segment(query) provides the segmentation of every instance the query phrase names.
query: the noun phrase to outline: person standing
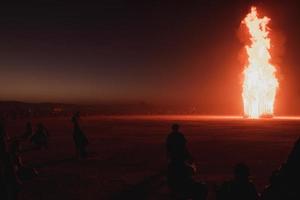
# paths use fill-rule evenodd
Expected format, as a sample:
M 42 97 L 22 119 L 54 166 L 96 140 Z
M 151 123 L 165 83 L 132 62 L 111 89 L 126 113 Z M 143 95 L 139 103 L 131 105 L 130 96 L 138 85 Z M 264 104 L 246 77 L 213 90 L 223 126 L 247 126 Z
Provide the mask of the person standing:
M 196 166 L 192 158 L 191 154 L 190 154 L 186 145 L 187 142 L 184 136 L 179 130 L 179 124 L 173 124 L 171 133 L 167 136 L 166 143 L 167 154 L 168 158 L 167 181 L 168 185 L 171 190 L 173 194 L 175 199 L 193 199 L 202 200 L 206 199 L 207 195 L 207 189 L 206 184 L 198 181 L 193 178 L 196 172 Z
M 5 154 L 7 151 L 7 138 L 5 126 L 4 118 L 0 116 L 0 157 L 3 158 L 4 158 Z
M 80 118 L 80 114 L 81 113 L 77 112 L 73 115 L 71 122 L 72 120 L 73 126 L 73 137 L 75 145 L 76 151 L 76 155 L 80 158 L 82 159 L 87 157 L 87 153 L 86 148 L 88 144 L 88 140 L 86 136 L 81 129 L 79 122 Z
M 13 164 L 8 148 L 7 140 L 8 140 L 6 132 L 4 118 L 3 119 L 0 115 L 0 199 L 17 200 L 21 182 L 19 180 L 16 174 L 16 168 Z
M 187 142 L 184 136 L 179 130 L 179 125 L 177 124 L 173 124 L 171 128 L 172 129 L 171 133 L 167 136 L 166 143 L 166 145 L 167 155 L 170 162 L 176 162 L 174 161 L 185 162 L 189 160 L 192 160 L 191 156 L 187 148 L 186 144 Z

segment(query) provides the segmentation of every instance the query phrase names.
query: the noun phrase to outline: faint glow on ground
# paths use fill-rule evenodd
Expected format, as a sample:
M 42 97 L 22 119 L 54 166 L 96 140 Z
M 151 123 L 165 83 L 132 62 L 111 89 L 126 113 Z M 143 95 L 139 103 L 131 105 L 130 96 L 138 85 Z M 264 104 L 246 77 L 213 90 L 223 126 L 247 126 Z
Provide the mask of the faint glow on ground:
M 174 121 L 178 120 L 183 121 L 219 121 L 217 120 L 224 121 L 235 121 L 233 120 L 242 121 L 283 121 L 281 120 L 288 121 L 300 121 L 300 116 L 276 116 L 272 118 L 265 118 L 255 119 L 243 118 L 243 116 L 235 115 L 115 115 L 116 116 L 112 115 L 108 116 L 99 116 L 87 117 L 90 119 L 100 119 L 121 120 L 149 120 L 154 121 L 152 120 L 159 121 Z

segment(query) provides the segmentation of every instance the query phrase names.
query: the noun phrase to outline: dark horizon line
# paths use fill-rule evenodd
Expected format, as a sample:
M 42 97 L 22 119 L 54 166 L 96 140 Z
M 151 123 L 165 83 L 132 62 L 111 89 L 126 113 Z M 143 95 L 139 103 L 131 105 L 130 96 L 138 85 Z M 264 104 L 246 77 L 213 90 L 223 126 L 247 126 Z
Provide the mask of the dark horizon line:
M 79 102 L 75 103 L 69 102 L 49 101 L 32 101 L 12 100 L 0 100 L 0 104 L 8 103 L 25 104 L 37 104 L 35 105 L 52 104 L 66 105 L 73 106 L 95 106 L 114 105 L 139 105 L 158 106 L 173 106 L 186 107 L 184 106 L 193 107 L 197 107 L 200 106 L 195 104 L 181 103 L 168 103 L 162 102 L 158 103 L 156 102 L 152 102 L 141 100 L 127 100 L 121 101 L 123 100 L 102 101 L 98 101 L 98 103 L 94 102 Z

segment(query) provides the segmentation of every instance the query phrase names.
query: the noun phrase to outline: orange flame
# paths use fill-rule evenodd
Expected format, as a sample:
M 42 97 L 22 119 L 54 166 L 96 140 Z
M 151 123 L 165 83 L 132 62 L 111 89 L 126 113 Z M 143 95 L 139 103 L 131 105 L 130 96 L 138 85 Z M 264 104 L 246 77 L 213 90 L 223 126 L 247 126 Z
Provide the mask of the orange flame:
M 269 29 L 267 25 L 271 19 L 267 17 L 259 18 L 257 15 L 257 11 L 256 7 L 252 7 L 250 12 L 245 18 L 242 22 L 248 28 L 251 38 L 251 45 L 246 45 L 246 49 L 248 57 L 248 63 L 244 70 L 244 75 L 243 90 L 242 94 L 244 106 L 244 116 L 251 118 L 258 118 L 264 116 L 273 116 L 274 104 L 277 89 L 279 85 L 275 75 L 276 70 L 274 66 L 270 63 L 271 56 L 269 51 L 271 46 L 271 41 L 269 37 Z

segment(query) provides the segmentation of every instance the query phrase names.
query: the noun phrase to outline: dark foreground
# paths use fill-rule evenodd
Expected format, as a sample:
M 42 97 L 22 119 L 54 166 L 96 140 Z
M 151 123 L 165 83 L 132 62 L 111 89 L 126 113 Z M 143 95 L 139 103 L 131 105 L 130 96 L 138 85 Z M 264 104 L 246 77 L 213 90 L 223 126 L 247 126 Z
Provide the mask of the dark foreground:
M 260 193 L 268 181 L 271 172 L 280 166 L 285 160 L 294 143 L 299 135 L 300 121 L 296 119 L 254 120 L 247 120 L 232 118 L 205 118 L 177 117 L 129 118 L 90 117 L 82 119 L 82 127 L 90 141 L 89 149 L 90 157 L 86 160 L 76 160 L 74 156 L 74 147 L 72 139 L 72 127 L 70 119 L 41 119 L 33 122 L 43 121 L 50 132 L 49 150 L 25 152 L 23 157 L 24 163 L 36 167 L 39 172 L 39 176 L 22 184 L 21 199 L 39 200 L 62 199 L 66 200 L 75 199 L 169 199 L 168 189 L 164 181 L 164 174 L 166 167 L 166 159 L 164 141 L 173 122 L 180 123 L 188 141 L 188 146 L 198 165 L 198 180 L 205 180 L 210 186 L 209 198 L 213 199 L 212 186 L 231 177 L 233 165 L 241 161 L 246 162 L 251 169 L 252 178 Z M 22 134 L 25 121 L 18 121 L 14 123 L 9 123 L 7 127 L 9 134 Z

